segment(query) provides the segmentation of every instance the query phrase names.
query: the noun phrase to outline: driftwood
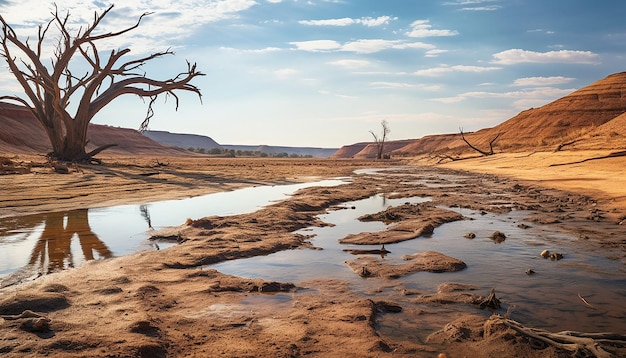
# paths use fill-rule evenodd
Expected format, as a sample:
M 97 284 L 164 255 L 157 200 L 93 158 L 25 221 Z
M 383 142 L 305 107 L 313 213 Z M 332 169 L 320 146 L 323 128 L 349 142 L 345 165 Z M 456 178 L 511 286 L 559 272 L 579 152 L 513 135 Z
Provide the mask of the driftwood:
M 496 297 L 495 292 L 495 288 L 492 288 L 490 294 L 485 298 L 481 300 L 478 304 L 480 308 L 483 308 L 500 309 L 501 305 L 500 300 Z
M 573 140 L 571 141 L 559 144 L 555 150 L 553 151 L 556 152 L 560 151 L 563 147 L 571 145 L 579 141 L 580 140 Z
M 610 158 L 626 156 L 626 151 L 616 151 L 618 152 L 613 152 L 608 154 L 608 155 L 596 157 L 588 158 L 578 161 L 563 163 L 551 164 L 550 167 L 557 166 L 576 164 L 578 164 L 589 161 L 595 160 L 606 159 Z
M 626 347 L 626 335 L 607 332 L 601 333 L 586 333 L 574 331 L 564 331 L 555 333 L 539 329 L 524 327 L 519 323 L 513 320 L 497 315 L 495 315 L 490 318 L 494 323 L 502 323 L 522 335 L 545 345 L 554 347 L 561 350 L 566 351 L 577 357 L 592 357 L 605 358 L 614 357 L 615 355 L 609 351 L 611 347 Z
M 465 138 L 464 133 L 462 128 L 458 128 L 460 129 L 460 133 L 463 140 L 471 149 L 478 152 L 484 156 L 489 156 L 494 154 L 493 146 L 494 142 L 498 139 L 501 134 L 502 133 L 498 133 L 489 143 L 490 148 L 489 152 L 484 151 L 478 148 L 473 145 Z
M 592 305 L 583 297 L 582 297 L 580 293 L 578 293 L 578 296 L 587 307 L 594 309 L 596 309 L 596 307 Z

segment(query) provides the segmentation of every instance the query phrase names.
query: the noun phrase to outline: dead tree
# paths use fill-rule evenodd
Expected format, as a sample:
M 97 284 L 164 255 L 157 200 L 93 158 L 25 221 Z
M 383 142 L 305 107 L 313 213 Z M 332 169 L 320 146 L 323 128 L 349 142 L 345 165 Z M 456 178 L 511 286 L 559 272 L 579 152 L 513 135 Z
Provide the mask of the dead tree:
M 387 136 L 390 132 L 390 129 L 386 120 L 382 120 L 381 123 L 382 128 L 380 136 L 376 135 L 373 131 L 370 131 L 370 132 L 374 138 L 375 143 L 376 147 L 376 159 L 383 159 L 384 150 L 384 146 Z
M 484 151 L 478 148 L 473 145 L 465 138 L 464 133 L 462 128 L 458 128 L 460 129 L 460 133 L 463 140 L 471 149 L 478 152 L 484 156 L 488 156 L 494 154 L 493 146 L 494 142 L 498 139 L 501 134 L 502 133 L 498 133 L 489 143 L 490 148 L 489 152 Z
M 100 52 L 96 45 L 136 29 L 147 13 L 142 14 L 134 25 L 117 32 L 96 34 L 96 29 L 103 19 L 112 9 L 112 5 L 100 13 L 96 12 L 92 23 L 80 28 L 74 33 L 70 33 L 68 22 L 70 14 L 61 16 L 57 7 L 51 14 L 53 18 L 46 24 L 40 25 L 35 46 L 28 42 L 30 38 L 20 39 L 4 17 L 0 14 L 2 48 L 0 54 L 7 62 L 9 69 L 24 90 L 26 98 L 15 96 L 0 96 L 0 101 L 14 101 L 26 106 L 44 128 L 52 146 L 50 157 L 65 161 L 89 161 L 94 155 L 115 144 L 107 144 L 86 154 L 88 124 L 99 111 L 118 97 L 125 94 L 133 94 L 149 100 L 146 116 L 140 128 L 145 129 L 154 113 L 152 107 L 160 93 L 174 97 L 178 109 L 178 98 L 174 92 L 178 90 L 193 92 L 201 98 L 200 89 L 190 83 L 193 78 L 204 75 L 196 69 L 196 64 L 187 63 L 187 69 L 170 79 L 160 80 L 149 78 L 140 69 L 146 62 L 174 53 L 169 50 L 130 60 L 120 60 L 130 52 L 129 48 L 106 51 Z M 43 51 L 49 43 L 48 38 L 52 38 L 54 42 L 52 54 L 47 59 Z M 75 113 L 69 113 L 70 99 L 75 103 Z M 78 74 L 74 68 L 81 68 L 82 72 L 86 66 L 87 72 Z M 50 29 L 56 29 L 58 33 L 53 33 Z

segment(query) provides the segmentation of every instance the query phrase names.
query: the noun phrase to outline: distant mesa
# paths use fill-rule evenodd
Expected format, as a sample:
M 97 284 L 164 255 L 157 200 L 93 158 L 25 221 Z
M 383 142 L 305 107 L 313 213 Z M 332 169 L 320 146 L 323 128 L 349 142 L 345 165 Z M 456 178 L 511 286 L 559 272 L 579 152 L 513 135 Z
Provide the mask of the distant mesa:
M 541 107 L 528 109 L 496 126 L 465 134 L 466 138 L 477 147 L 488 149 L 490 141 L 500 134 L 494 146 L 495 152 L 510 152 L 534 150 L 554 150 L 563 146 L 573 150 L 624 149 L 626 132 L 626 72 L 620 72 L 609 76 Z M 376 158 L 376 145 L 371 142 L 362 142 L 344 146 L 340 148 L 288 147 L 260 145 L 221 145 L 208 136 L 192 134 L 182 134 L 163 131 L 146 131 L 143 135 L 132 129 L 90 124 L 88 135 L 90 140 L 88 150 L 104 144 L 118 143 L 118 147 L 112 148 L 102 153 L 175 155 L 188 152 L 188 148 L 196 148 L 259 152 L 270 154 L 286 153 L 301 156 L 341 158 Z M 5 103 L 0 105 L 0 153 L 46 153 L 51 150 L 48 140 L 40 125 L 25 107 Z M 442 155 L 453 156 L 465 155 L 473 151 L 463 142 L 458 132 L 425 136 L 418 139 L 406 139 L 386 142 L 384 151 L 394 156 Z
M 183 148 L 201 148 L 205 150 L 218 149 L 229 151 L 238 151 L 264 153 L 270 155 L 282 153 L 289 155 L 307 156 L 321 158 L 327 158 L 334 154 L 338 148 L 295 147 L 283 146 L 257 145 L 225 145 L 219 144 L 210 137 L 201 135 L 191 134 L 172 133 L 165 131 L 145 131 L 144 135 L 153 140 L 162 144 Z
M 534 108 L 523 111 L 514 117 L 492 128 L 483 129 L 466 135 L 469 141 L 479 147 L 488 149 L 489 143 L 496 135 L 501 134 L 496 143 L 496 151 L 552 150 L 563 144 L 569 143 L 567 149 L 624 149 L 626 128 L 626 71 L 607 76 L 607 77 L 539 108 Z M 412 140 L 391 141 L 386 144 L 393 156 L 415 156 L 427 154 L 465 154 L 471 151 L 461 138 L 459 132 L 450 134 L 432 135 Z M 342 147 L 332 156 L 336 158 L 374 158 L 373 143 L 357 143 Z
M 273 146 L 221 145 L 208 136 L 192 134 L 181 134 L 164 131 L 145 131 L 144 135 L 133 129 L 94 124 L 89 124 L 88 136 L 89 140 L 88 151 L 99 146 L 116 142 L 118 146 L 108 149 L 101 155 L 112 154 L 138 154 L 171 155 L 192 154 L 186 149 L 191 148 L 203 148 L 207 150 L 214 148 L 229 150 L 256 151 L 271 154 L 285 153 L 289 155 L 294 154 L 299 156 L 330 157 L 338 148 L 281 147 Z M 45 132 L 29 110 L 22 106 L 5 103 L 0 103 L 0 153 L 25 154 L 44 154 L 52 150 Z

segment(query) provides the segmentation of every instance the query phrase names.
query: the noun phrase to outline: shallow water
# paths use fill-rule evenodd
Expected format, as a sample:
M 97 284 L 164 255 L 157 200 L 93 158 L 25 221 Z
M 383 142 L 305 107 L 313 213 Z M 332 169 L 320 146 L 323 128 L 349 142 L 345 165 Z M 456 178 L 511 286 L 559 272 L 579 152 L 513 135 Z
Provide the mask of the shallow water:
M 441 327 L 467 308 L 463 305 L 449 305 L 443 308 L 411 303 L 412 296 L 403 296 L 396 286 L 425 293 L 434 293 L 441 282 L 454 282 L 472 284 L 481 288 L 476 292 L 485 296 L 493 286 L 511 318 L 528 325 L 555 331 L 572 330 L 592 332 L 605 331 L 626 332 L 626 314 L 623 302 L 626 295 L 626 268 L 619 262 L 606 258 L 606 252 L 578 250 L 575 236 L 557 230 L 555 226 L 531 224 L 527 230 L 518 227 L 527 213 L 519 211 L 502 214 L 483 214 L 472 210 L 453 208 L 469 219 L 441 225 L 431 236 L 385 246 L 391 252 L 382 259 L 399 264 L 402 256 L 432 249 L 467 262 L 467 269 L 453 273 L 417 273 L 395 280 L 359 277 L 348 268 L 344 261 L 357 257 L 342 250 L 351 248 L 368 249 L 380 246 L 342 245 L 337 241 L 351 233 L 380 231 L 387 227 L 381 222 L 358 222 L 357 217 L 383 210 L 390 206 L 423 202 L 429 198 L 387 199 L 382 194 L 366 199 L 344 203 L 341 208 L 319 216 L 322 220 L 335 226 L 307 228 L 298 232 L 313 236 L 311 243 L 324 250 L 301 249 L 280 252 L 270 255 L 225 262 L 210 267 L 236 276 L 297 283 L 320 277 L 341 279 L 350 283 L 353 290 L 373 299 L 389 299 L 399 302 L 404 309 L 403 313 L 385 315 L 378 320 L 378 329 L 387 336 L 403 339 L 424 340 L 424 334 Z M 148 240 L 150 229 L 182 224 L 186 219 L 217 215 L 231 215 L 254 211 L 273 201 L 281 200 L 298 189 L 313 185 L 322 186 L 340 185 L 346 181 L 339 179 L 314 183 L 252 188 L 191 198 L 138 205 L 128 205 L 99 209 L 82 210 L 0 219 L 0 280 L 12 275 L 23 279 L 60 269 L 77 266 L 88 260 L 121 255 L 140 250 L 154 250 L 154 244 Z M 425 172 L 410 180 L 417 185 L 452 188 L 461 185 L 462 178 Z M 545 260 L 538 255 L 544 249 L 565 253 L 565 259 L 558 261 Z M 498 245 L 487 237 L 497 229 L 508 237 Z M 420 313 L 436 310 L 450 315 L 431 314 L 427 318 Z M 478 235 L 472 240 L 463 238 L 469 231 Z M 596 308 L 585 306 L 578 295 L 584 298 Z M 529 276 L 523 272 L 530 268 L 537 273 Z M 289 299 L 290 295 L 277 295 L 276 298 Z
M 312 186 L 334 186 L 346 183 L 346 177 L 309 183 L 252 187 L 226 192 L 222 192 L 187 198 L 148 203 L 140 205 L 123 205 L 103 208 L 75 210 L 5 218 L 0 219 L 0 280 L 10 275 L 15 276 L 13 281 L 30 278 L 59 270 L 80 266 L 86 261 L 123 255 L 143 250 L 156 250 L 155 243 L 148 240 L 153 229 L 180 225 L 188 218 L 194 219 L 215 215 L 225 216 L 252 212 L 275 201 L 283 200 L 299 189 Z M 165 242 L 159 242 L 160 249 L 165 248 L 173 244 Z
M 449 273 L 434 273 L 420 272 L 392 281 L 374 278 L 361 278 L 350 270 L 344 262 L 357 257 L 342 251 L 349 248 L 376 249 L 381 246 L 355 245 L 339 245 L 338 240 L 351 233 L 380 231 L 385 229 L 385 224 L 378 222 L 360 222 L 356 219 L 363 214 L 374 213 L 406 202 L 417 203 L 428 199 L 421 198 L 399 199 L 390 200 L 378 195 L 367 199 L 345 203 L 343 209 L 319 216 L 322 220 L 335 226 L 308 228 L 299 232 L 315 236 L 310 241 L 322 250 L 303 249 L 279 252 L 270 255 L 224 262 L 209 267 L 228 274 L 244 277 L 296 283 L 320 277 L 341 279 L 350 282 L 353 290 L 372 297 L 389 297 L 401 303 L 407 312 L 433 309 L 427 306 L 410 303 L 411 297 L 400 294 L 396 286 L 429 294 L 435 292 L 438 285 L 444 282 L 456 282 L 479 286 L 478 294 L 487 295 L 493 286 L 506 309 L 510 307 L 511 318 L 533 326 L 552 330 L 605 331 L 625 332 L 626 327 L 623 301 L 626 296 L 626 270 L 620 263 L 606 258 L 600 252 L 578 252 L 573 245 L 573 235 L 554 231 L 548 226 L 535 226 L 525 229 L 518 227 L 526 213 L 514 211 L 506 214 L 484 214 L 466 209 L 453 208 L 469 219 L 445 224 L 437 228 L 431 236 L 384 246 L 392 252 L 381 259 L 392 263 L 402 263 L 401 255 L 432 250 L 463 260 L 468 266 L 465 270 Z M 383 317 L 379 322 L 381 332 L 398 337 L 411 338 L 416 317 L 408 313 Z M 543 259 L 539 254 L 545 249 L 565 253 L 565 259 L 558 261 Z M 497 244 L 488 237 L 496 230 L 503 232 L 508 236 L 504 242 Z M 448 321 L 441 323 L 431 317 L 432 329 L 440 329 Z M 596 310 L 585 306 L 578 294 L 594 305 Z M 452 312 L 461 311 L 462 307 L 452 305 L 444 309 Z M 463 237 L 468 232 L 476 233 L 476 238 L 470 240 Z M 529 268 L 537 273 L 529 276 L 524 273 Z M 421 335 L 429 330 L 422 324 Z

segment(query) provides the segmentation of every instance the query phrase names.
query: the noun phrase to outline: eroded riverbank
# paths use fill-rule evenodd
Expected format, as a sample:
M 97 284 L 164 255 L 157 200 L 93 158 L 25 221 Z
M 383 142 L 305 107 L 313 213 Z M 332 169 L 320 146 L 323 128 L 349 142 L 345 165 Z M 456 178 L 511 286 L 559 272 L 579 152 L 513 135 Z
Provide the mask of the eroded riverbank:
M 535 239 L 546 246 L 561 248 L 566 241 L 569 246 L 564 259 L 558 262 L 536 261 L 556 271 L 566 262 L 576 269 L 591 271 L 588 266 L 578 268 L 575 252 L 595 251 L 611 258 L 622 270 L 615 273 L 624 277 L 624 237 L 617 223 L 603 218 L 603 209 L 592 198 L 527 185 L 486 175 L 480 176 L 422 168 L 390 170 L 387 176 L 365 175 L 355 177 L 353 183 L 331 188 L 311 188 L 303 190 L 287 201 L 244 215 L 193 220 L 175 230 L 185 242 L 160 252 L 145 252 L 86 265 L 81 268 L 47 276 L 32 283 L 2 291 L 0 310 L 5 317 L 22 313 L 27 309 L 43 313 L 49 321 L 48 330 L 33 333 L 20 328 L 20 320 L 4 320 L 1 327 L 1 350 L 10 355 L 43 352 L 53 356 L 103 355 L 158 356 L 204 356 L 208 355 L 253 356 L 341 355 L 350 356 L 431 356 L 441 351 L 451 355 L 504 351 L 527 356 L 558 356 L 565 353 L 552 347 L 532 347 L 528 340 L 515 334 L 510 328 L 492 322 L 490 335 L 478 334 L 478 327 L 484 327 L 491 312 L 475 307 L 467 298 L 486 296 L 495 285 L 482 273 L 473 285 L 435 291 L 439 285 L 456 278 L 454 273 L 431 273 L 425 286 L 409 282 L 425 274 L 420 272 L 392 279 L 354 275 L 354 279 L 366 282 L 370 289 L 353 290 L 350 280 L 322 277 L 294 282 L 230 276 L 208 267 L 214 263 L 294 249 L 309 250 L 317 246 L 306 228 L 327 226 L 320 215 L 346 203 L 385 193 L 389 198 L 430 197 L 433 202 L 468 217 L 493 218 L 513 211 L 528 213 L 523 219 L 534 227 L 550 226 L 566 236 L 546 234 Z M 461 249 L 456 253 L 444 252 L 448 246 L 429 235 L 405 242 L 431 242 L 443 253 L 468 262 L 467 272 L 477 265 L 464 257 Z M 610 302 L 594 301 L 595 296 L 584 295 L 591 303 L 601 307 L 598 313 L 622 322 L 624 317 Z M 473 227 L 476 239 L 450 238 L 478 246 L 492 229 Z M 536 276 L 514 270 L 512 278 L 540 280 L 545 270 L 535 268 Z M 504 310 L 515 303 L 510 293 L 501 294 Z M 518 243 L 520 239 L 510 232 L 503 244 Z M 435 234 L 446 230 L 447 224 L 433 223 Z M 548 317 L 553 308 L 543 307 Z

